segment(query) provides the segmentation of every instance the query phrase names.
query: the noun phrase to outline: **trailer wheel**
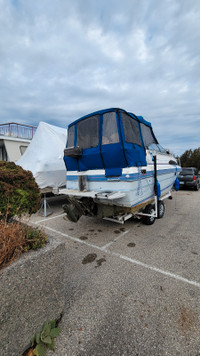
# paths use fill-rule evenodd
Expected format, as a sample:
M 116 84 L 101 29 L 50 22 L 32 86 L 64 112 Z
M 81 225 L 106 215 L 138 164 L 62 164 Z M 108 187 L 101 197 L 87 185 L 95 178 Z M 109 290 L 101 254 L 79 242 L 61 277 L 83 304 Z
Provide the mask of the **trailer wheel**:
M 145 216 L 143 219 L 144 224 L 148 225 L 152 225 L 155 221 L 155 217 L 153 216 Z M 155 213 L 155 209 L 153 205 L 149 204 L 150 205 L 147 205 L 144 211 L 144 213 L 148 214 L 152 214 Z
M 162 218 L 164 215 L 165 211 L 165 207 L 163 201 L 160 200 L 158 203 L 158 219 Z

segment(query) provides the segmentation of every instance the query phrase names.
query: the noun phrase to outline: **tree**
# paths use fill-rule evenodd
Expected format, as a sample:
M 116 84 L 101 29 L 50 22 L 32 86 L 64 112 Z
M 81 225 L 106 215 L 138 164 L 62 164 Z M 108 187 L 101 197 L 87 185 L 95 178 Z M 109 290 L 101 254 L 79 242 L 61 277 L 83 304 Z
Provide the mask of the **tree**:
M 181 162 L 181 166 L 184 167 L 196 167 L 200 172 L 200 146 L 199 148 L 192 150 L 187 150 L 182 154 L 180 158 Z

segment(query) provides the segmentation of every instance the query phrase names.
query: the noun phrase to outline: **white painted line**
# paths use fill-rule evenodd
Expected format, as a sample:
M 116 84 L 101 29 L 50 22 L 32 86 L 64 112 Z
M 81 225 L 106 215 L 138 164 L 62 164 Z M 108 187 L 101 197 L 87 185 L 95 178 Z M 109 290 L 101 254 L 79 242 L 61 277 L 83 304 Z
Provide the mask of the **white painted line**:
M 153 271 L 182 282 L 192 285 L 198 288 L 200 288 L 200 283 L 192 280 L 187 279 L 183 277 L 167 271 L 165 271 L 156 267 L 151 266 L 146 264 L 142 262 L 128 257 L 115 252 L 111 252 L 111 251 L 105 249 L 105 246 L 101 247 L 91 244 L 87 242 L 58 231 L 49 227 L 45 226 L 45 229 L 46 229 L 65 237 L 71 240 L 99 250 L 103 252 L 107 253 L 112 256 L 117 257 L 121 259 L 131 263 Z M 44 226 L 41 225 L 41 227 L 44 227 Z
M 116 238 L 112 241 L 102 247 L 102 250 L 105 250 L 118 240 L 128 233 L 130 230 L 128 230 L 126 231 L 121 234 Z
M 190 284 L 196 287 L 200 288 L 200 283 L 195 281 L 189 280 L 185 278 L 170 272 L 166 271 L 163 270 L 156 267 L 151 266 L 139 261 L 128 257 L 120 254 L 119 253 L 111 252 L 107 251 L 112 255 L 118 257 L 124 260 L 132 263 L 143 267 L 150 270 L 154 271 L 177 280 L 180 281 Z
M 83 240 L 78 239 L 80 238 L 73 237 L 69 235 L 56 230 L 47 226 L 45 226 L 41 225 L 41 227 L 51 231 L 58 234 L 59 235 L 63 236 L 73 241 L 78 242 L 87 246 L 98 249 L 102 251 L 104 251 L 101 247 L 91 244 Z
M 48 218 L 43 219 L 36 222 L 34 223 L 36 224 L 40 224 L 41 222 L 45 222 L 56 218 L 61 217 L 66 215 L 66 213 L 61 213 L 63 214 L 58 215 Z

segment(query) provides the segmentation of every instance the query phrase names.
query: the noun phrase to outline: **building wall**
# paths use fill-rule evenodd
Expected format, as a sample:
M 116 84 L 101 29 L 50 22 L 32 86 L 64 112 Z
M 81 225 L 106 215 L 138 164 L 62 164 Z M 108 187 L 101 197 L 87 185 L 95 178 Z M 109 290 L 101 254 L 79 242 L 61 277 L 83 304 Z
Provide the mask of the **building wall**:
M 0 160 L 4 160 L 11 161 L 15 162 L 16 161 L 20 158 L 25 151 L 29 144 L 29 142 L 19 140 L 3 139 L 4 140 L 0 140 L 4 144 L 0 143 Z

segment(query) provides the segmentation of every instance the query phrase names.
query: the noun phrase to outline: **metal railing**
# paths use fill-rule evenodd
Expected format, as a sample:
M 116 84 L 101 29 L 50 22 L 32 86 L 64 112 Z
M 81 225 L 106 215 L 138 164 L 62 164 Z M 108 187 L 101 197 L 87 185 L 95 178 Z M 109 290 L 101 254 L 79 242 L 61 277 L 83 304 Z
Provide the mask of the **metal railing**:
M 4 136 L 11 137 L 27 139 L 31 140 L 32 139 L 37 128 L 38 127 L 33 126 L 20 124 L 16 123 L 8 123 L 6 124 L 0 124 L 0 136 Z

